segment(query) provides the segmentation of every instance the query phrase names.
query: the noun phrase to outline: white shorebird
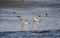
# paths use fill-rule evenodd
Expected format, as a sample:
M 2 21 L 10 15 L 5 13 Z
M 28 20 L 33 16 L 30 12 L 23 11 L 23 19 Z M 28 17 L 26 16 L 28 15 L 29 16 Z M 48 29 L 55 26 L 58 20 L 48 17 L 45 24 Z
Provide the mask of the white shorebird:
M 39 18 L 36 16 L 34 16 L 33 19 L 33 23 L 34 27 L 33 25 L 34 29 L 36 29 L 37 30 L 39 22 Z
M 22 23 L 22 27 L 23 31 L 26 31 L 28 28 L 28 20 L 27 20 L 23 18 L 20 17 L 22 16 L 18 16 L 17 15 L 18 19 L 19 17 Z
M 22 23 L 23 25 L 22 29 L 25 30 L 29 29 L 28 28 L 28 21 L 26 19 L 22 19 Z

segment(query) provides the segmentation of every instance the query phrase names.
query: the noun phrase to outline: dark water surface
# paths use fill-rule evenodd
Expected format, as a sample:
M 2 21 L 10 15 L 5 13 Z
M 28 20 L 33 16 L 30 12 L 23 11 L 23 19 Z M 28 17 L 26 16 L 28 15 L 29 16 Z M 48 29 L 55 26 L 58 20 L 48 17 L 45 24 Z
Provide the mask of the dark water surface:
M 60 30 L 50 30 L 52 31 L 48 30 L 50 31 L 23 31 L 11 32 L 0 32 L 0 38 L 60 38 Z

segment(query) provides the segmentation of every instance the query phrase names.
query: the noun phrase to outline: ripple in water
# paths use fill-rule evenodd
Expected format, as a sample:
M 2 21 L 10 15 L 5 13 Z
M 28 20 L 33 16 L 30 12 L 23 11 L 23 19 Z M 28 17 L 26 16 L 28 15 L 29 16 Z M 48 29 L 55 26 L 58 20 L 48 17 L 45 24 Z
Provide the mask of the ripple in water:
M 0 38 L 60 38 L 60 30 L 49 30 L 47 31 L 22 31 L 10 32 L 0 32 Z

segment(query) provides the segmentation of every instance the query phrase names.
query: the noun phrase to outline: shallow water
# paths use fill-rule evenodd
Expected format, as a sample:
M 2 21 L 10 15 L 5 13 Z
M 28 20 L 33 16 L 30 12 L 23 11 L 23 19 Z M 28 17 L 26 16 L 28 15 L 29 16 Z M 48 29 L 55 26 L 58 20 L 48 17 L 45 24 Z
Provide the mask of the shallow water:
M 32 4 L 32 6 L 29 5 L 28 6 L 23 6 L 23 7 L 22 6 L 17 6 L 15 7 L 13 6 L 9 8 L 9 7 L 4 7 L 4 8 L 2 8 L 0 7 L 1 10 L 4 9 L 5 11 L 0 12 L 1 14 L 0 14 L 0 23 L 2 23 L 2 25 L 0 24 L 1 26 L 0 27 L 2 26 L 3 28 L 5 24 L 9 23 L 10 26 L 12 24 L 12 25 L 16 25 L 16 22 L 18 22 L 16 17 L 15 17 L 16 15 L 21 15 L 21 14 L 24 15 L 25 14 L 25 15 L 38 15 L 41 14 L 42 17 L 43 17 L 41 24 L 42 23 L 41 26 L 44 24 L 44 25 L 46 25 L 46 23 L 48 23 L 48 25 L 50 24 L 50 25 L 54 25 L 52 27 L 55 27 L 55 24 L 58 23 L 58 26 L 56 26 L 57 28 L 60 28 L 59 26 L 60 26 L 60 20 L 59 19 L 60 19 L 60 4 L 57 5 L 57 4 L 55 4 L 53 5 L 53 4 L 52 5 L 42 5 L 40 6 L 40 5 L 37 5 L 38 4 L 34 5 Z M 49 31 L 40 31 L 40 32 L 35 31 L 34 33 L 33 31 L 17 31 L 17 32 L 0 32 L 0 38 L 60 38 L 60 30 L 49 30 Z M 51 17 L 52 18 L 54 17 L 53 21 L 54 21 L 54 23 L 49 21 L 51 21 L 51 19 L 50 20 L 48 20 L 48 22 L 45 21 L 43 20 L 47 20 L 48 18 L 46 19 L 46 17 L 44 16 L 47 11 L 48 15 L 47 17 Z M 59 17 L 57 18 L 58 21 L 55 21 L 54 19 L 57 17 Z M 8 28 L 5 28 L 4 29 L 2 28 L 0 29 L 0 31 L 2 30 L 4 30 Z M 16 12 L 16 15 L 13 14 L 12 16 L 12 14 L 13 12 Z M 18 30 L 19 29 L 20 30 L 20 27 L 19 28 L 17 27 L 18 29 L 15 28 L 15 30 Z M 17 25 L 21 26 L 17 23 Z M 44 29 L 46 28 L 43 27 Z M 13 27 L 10 27 L 13 28 Z M 52 28 L 55 29 L 55 28 Z M 12 8 L 14 8 L 12 9 Z M 7 18 L 7 17 L 9 17 Z M 29 18 L 29 19 L 31 19 Z M 55 22 L 57 22 L 55 23 Z M 15 23 L 13 24 L 13 23 Z M 24 7 L 24 8 L 23 8 Z M 13 17 L 14 17 L 14 18 Z M 11 19 L 10 19 L 11 18 Z M 13 23 L 12 23 L 13 22 Z M 20 23 L 20 22 L 19 22 Z M 49 22 L 49 23 L 48 23 Z M 11 24 L 10 24 L 11 23 Z M 45 23 L 45 24 L 44 24 Z M 51 23 L 51 24 L 50 23 Z M 52 23 L 53 23 L 53 24 Z M 7 26 L 6 26 L 7 27 Z M 41 28 L 42 28 L 42 27 Z M 40 29 L 40 28 L 39 28 Z
M 0 38 L 60 38 L 60 30 L 51 30 L 47 31 L 39 31 L 41 32 L 35 31 L 23 31 L 11 32 L 0 32 Z

